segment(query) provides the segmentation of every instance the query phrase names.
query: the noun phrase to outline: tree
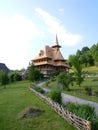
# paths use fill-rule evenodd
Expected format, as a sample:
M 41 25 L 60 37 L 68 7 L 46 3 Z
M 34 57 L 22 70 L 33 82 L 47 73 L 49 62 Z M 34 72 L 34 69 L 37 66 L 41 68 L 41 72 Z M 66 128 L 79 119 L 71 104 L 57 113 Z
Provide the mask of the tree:
M 63 85 L 63 89 L 67 90 L 71 90 L 69 88 L 69 85 L 73 83 L 73 79 L 72 75 L 66 72 L 62 72 L 58 75 L 57 80 L 57 81 Z
M 9 78 L 10 82 L 21 81 L 22 80 L 22 76 L 20 72 L 16 70 L 15 71 L 11 71 L 8 76 L 9 76 Z
M 95 44 L 91 47 L 90 52 L 94 60 L 95 65 L 97 62 L 98 64 L 98 42 L 95 46 Z
M 93 57 L 89 51 L 88 51 L 85 56 L 86 58 L 86 60 L 89 66 L 90 66 L 94 65 L 94 61 Z
M 68 59 L 68 63 L 70 67 L 72 67 L 72 63 L 74 55 L 70 55 Z
M 0 81 L 2 86 L 3 84 L 5 89 L 6 85 L 7 84 L 9 83 L 9 79 L 7 73 L 4 71 L 0 71 Z
M 87 47 L 83 47 L 81 51 L 82 55 L 83 54 L 87 53 L 90 49 Z
M 79 59 L 80 63 L 84 65 L 85 66 L 87 66 L 87 61 L 86 54 L 82 54 L 84 55 L 81 55 Z M 78 57 L 77 56 L 77 58 L 78 58 Z
M 19 72 L 15 72 L 14 75 L 14 80 L 17 81 L 21 81 L 22 79 L 22 77 L 20 73 Z
M 82 65 L 81 65 L 79 60 L 77 56 L 73 56 L 72 63 L 74 67 L 75 71 L 74 69 L 76 83 L 80 86 L 83 81 L 82 70 Z
M 32 81 L 37 81 L 43 78 L 43 74 L 36 68 L 32 65 L 29 67 L 28 75 L 28 79 Z
M 82 54 L 83 53 L 79 50 L 77 50 L 76 55 L 76 56 L 80 57 Z
M 80 62 L 83 66 L 88 67 L 86 66 L 91 66 L 95 65 L 98 66 L 98 43 L 96 44 L 94 44 L 91 48 L 85 47 L 84 46 L 81 50 L 77 50 L 76 55 L 70 55 L 68 59 L 68 62 L 71 67 L 73 66 L 72 61 L 73 57 L 76 56 L 77 56 L 77 59 L 78 57 Z
M 10 82 L 14 82 L 15 81 L 14 77 L 14 73 L 12 72 L 10 72 L 8 76 L 9 76 L 9 80 Z

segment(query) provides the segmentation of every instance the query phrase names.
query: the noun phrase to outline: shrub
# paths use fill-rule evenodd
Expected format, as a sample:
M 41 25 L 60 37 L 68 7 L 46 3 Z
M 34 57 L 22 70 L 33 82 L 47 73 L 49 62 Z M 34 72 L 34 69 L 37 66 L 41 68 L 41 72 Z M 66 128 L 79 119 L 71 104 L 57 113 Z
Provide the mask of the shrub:
M 98 67 L 98 62 L 95 62 L 95 66 Z
M 29 67 L 28 70 L 28 79 L 31 81 L 38 81 L 42 79 L 43 79 L 43 75 L 37 68 L 36 69 L 33 65 Z
M 98 130 L 98 118 L 94 118 L 96 119 L 93 119 L 92 124 L 92 130 Z
M 5 89 L 6 86 L 9 82 L 8 74 L 4 71 L 0 71 L 0 84 L 5 86 L 4 87 Z
M 72 103 L 70 103 L 65 106 L 69 111 L 82 118 L 86 120 L 87 120 L 91 121 L 92 129 L 93 130 L 97 130 L 98 128 L 98 117 L 96 116 L 95 109 L 94 108 L 90 106 L 85 104 L 81 105 L 76 104 Z
M 78 115 L 82 117 L 83 119 L 90 120 L 94 117 L 95 117 L 95 112 L 94 108 L 88 105 L 83 104 L 85 105 L 81 105 L 78 110 Z
M 92 94 L 92 88 L 90 87 L 86 87 L 85 90 L 87 95 L 91 96 Z
M 14 71 L 10 72 L 8 76 L 9 76 L 9 78 L 10 82 L 21 81 L 22 79 L 21 73 L 18 71 Z
M 78 109 L 78 105 L 77 105 L 74 103 L 68 103 L 65 107 L 71 112 L 75 114 L 76 114 Z
M 93 92 L 96 94 L 94 95 L 98 97 L 98 91 Z
M 71 86 L 73 82 L 73 78 L 72 74 L 70 74 L 66 72 L 61 72 L 58 76 L 57 78 L 57 82 L 62 84 L 63 88 L 64 89 L 69 91 L 70 90 L 69 86 L 71 83 Z
M 43 94 L 44 92 L 44 90 L 42 88 L 38 87 L 34 87 L 34 89 L 38 92 L 39 92 Z
M 45 84 L 46 87 L 49 87 L 49 83 L 51 82 L 47 81 Z
M 61 91 L 58 89 L 53 89 L 52 91 L 51 89 L 50 96 L 53 101 L 60 103 L 58 104 L 61 104 Z
M 57 80 L 56 79 L 55 77 L 51 77 L 50 79 L 52 82 Z

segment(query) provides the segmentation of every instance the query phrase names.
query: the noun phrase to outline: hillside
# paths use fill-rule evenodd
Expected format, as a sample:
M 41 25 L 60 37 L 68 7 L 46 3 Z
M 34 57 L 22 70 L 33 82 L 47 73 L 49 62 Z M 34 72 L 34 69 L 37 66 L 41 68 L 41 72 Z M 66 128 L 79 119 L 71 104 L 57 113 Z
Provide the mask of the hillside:
M 23 81 L 21 82 L 17 82 L 6 86 L 6 89 L 4 89 L 1 85 L 0 88 L 0 130 L 66 130 L 76 130 L 75 128 L 68 123 L 53 111 L 50 106 L 37 97 L 35 94 L 30 91 L 28 87 L 30 84 L 31 83 L 27 81 Z M 30 118 L 28 115 L 31 110 L 34 110 L 36 109 L 38 113 L 39 110 L 43 112 L 40 115 L 36 116 L 37 113 L 35 111 L 32 113 L 33 117 L 30 116 Z M 25 112 L 27 111 L 25 110 L 30 110 L 30 111 Z M 34 109 L 31 109 L 32 108 Z

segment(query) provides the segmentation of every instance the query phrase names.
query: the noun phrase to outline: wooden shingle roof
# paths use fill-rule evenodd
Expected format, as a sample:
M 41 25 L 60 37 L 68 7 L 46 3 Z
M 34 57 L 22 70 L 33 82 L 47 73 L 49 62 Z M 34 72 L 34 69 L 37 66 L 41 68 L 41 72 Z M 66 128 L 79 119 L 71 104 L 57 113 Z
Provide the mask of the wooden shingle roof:
M 60 51 L 60 47 L 62 46 L 59 45 L 57 35 L 56 36 L 55 41 L 53 46 L 51 47 L 50 47 L 46 45 L 44 48 L 45 49 L 40 50 L 40 51 L 37 57 L 36 57 L 32 60 L 35 65 L 52 64 L 50 65 L 57 66 L 66 66 L 68 69 L 67 63 L 66 65 L 66 61 L 62 55 Z M 49 59 L 51 60 L 48 60 Z
M 4 63 L 0 63 L 0 71 L 4 71 L 8 73 L 10 70 Z

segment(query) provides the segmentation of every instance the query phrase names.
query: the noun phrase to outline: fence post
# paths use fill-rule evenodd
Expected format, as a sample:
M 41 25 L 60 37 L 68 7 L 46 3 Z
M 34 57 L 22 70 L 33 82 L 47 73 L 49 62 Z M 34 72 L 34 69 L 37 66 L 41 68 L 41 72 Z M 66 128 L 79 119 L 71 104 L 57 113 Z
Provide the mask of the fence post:
M 91 130 L 91 122 L 89 121 L 87 121 L 86 125 L 87 123 L 87 130 Z

